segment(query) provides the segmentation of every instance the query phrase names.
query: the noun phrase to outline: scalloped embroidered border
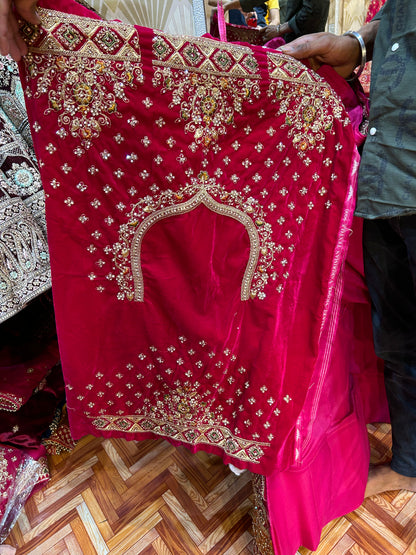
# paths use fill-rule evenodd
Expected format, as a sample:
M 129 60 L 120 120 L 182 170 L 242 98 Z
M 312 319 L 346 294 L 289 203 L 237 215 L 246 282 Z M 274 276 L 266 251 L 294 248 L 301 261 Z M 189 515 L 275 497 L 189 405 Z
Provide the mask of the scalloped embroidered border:
M 257 231 L 254 224 L 249 216 L 236 208 L 218 203 L 208 194 L 206 190 L 202 190 L 186 202 L 161 209 L 150 215 L 140 224 L 134 236 L 131 249 L 132 269 L 135 293 L 135 301 L 144 302 L 144 290 L 143 275 L 141 269 L 141 247 L 143 239 L 147 231 L 155 224 L 159 221 L 168 217 L 190 212 L 202 203 L 208 208 L 216 213 L 230 217 L 238 221 L 244 225 L 249 236 L 250 242 L 250 252 L 249 259 L 246 266 L 241 288 L 241 300 L 244 301 L 250 299 L 250 287 L 255 271 L 259 256 L 260 247 L 260 243 Z
M 93 426 L 99 431 L 118 431 L 126 433 L 152 433 L 193 445 L 204 444 L 221 448 L 227 454 L 237 459 L 254 463 L 259 463 L 264 454 L 263 447 L 270 447 L 269 443 L 258 442 L 237 437 L 226 427 L 218 425 L 206 425 L 199 423 L 195 426 L 186 426 L 166 421 L 162 421 L 143 415 L 137 415 L 115 416 L 107 415 L 93 416 L 89 417 L 92 421 Z

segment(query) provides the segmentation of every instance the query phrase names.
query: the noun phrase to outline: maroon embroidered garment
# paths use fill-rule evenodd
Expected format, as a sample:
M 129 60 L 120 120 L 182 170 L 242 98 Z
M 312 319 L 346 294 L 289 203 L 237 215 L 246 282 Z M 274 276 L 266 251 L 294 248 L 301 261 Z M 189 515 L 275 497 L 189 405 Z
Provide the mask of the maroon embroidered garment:
M 313 374 L 325 375 L 338 313 L 342 269 L 353 211 L 357 156 L 351 126 L 340 100 L 323 79 L 292 58 L 262 48 L 226 44 L 210 39 L 174 36 L 116 22 L 112 23 L 41 9 L 42 28 L 23 28 L 30 49 L 22 74 L 46 199 L 54 298 L 62 364 L 67 386 L 68 413 L 74 440 L 88 433 L 137 439 L 161 436 L 171 441 L 223 455 L 224 460 L 265 475 L 296 460 L 301 411 L 305 400 L 322 391 L 322 383 L 310 380 Z M 86 10 L 67 1 L 68 11 L 91 16 Z

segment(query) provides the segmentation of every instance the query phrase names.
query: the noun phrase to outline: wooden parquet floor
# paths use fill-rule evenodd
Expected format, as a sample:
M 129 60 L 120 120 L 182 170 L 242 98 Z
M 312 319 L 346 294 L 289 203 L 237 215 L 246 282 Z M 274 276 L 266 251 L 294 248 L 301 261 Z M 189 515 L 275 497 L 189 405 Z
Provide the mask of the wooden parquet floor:
M 80 441 L 70 455 L 50 457 L 51 480 L 47 486 L 29 498 L 22 514 L 6 542 L 18 547 L 16 555 L 152 555 L 209 554 L 246 555 L 250 553 L 250 545 L 253 541 L 250 531 L 251 526 L 252 492 L 251 474 L 247 472 L 238 477 L 231 473 L 218 457 L 201 452 L 193 454 L 183 447 L 176 448 L 163 440 L 132 442 L 115 439 L 99 439 L 88 436 Z
M 93 438 L 89 436 L 80 441 L 70 454 L 50 457 L 52 479 L 47 487 L 32 496 L 6 542 L 18 548 L 16 555 L 246 555 L 252 553 L 254 542 L 251 533 L 252 486 L 249 472 L 236 476 L 216 457 L 202 452 L 193 454 L 183 447 L 175 448 L 163 440 L 139 442 Z M 319 548 L 313 553 L 320 555 L 416 555 L 416 494 L 405 492 L 392 492 L 366 500 L 356 511 L 330 523 L 324 530 Z M 390 430 L 387 424 L 368 427 L 373 461 L 380 462 L 389 458 Z M 311 551 L 301 547 L 300 555 L 312 555 Z

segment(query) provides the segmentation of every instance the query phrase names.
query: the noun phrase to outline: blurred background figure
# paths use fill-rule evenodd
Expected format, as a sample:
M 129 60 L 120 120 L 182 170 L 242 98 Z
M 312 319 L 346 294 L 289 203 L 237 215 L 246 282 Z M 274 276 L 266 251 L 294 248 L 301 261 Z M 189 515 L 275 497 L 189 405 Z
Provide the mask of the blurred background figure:
M 286 0 L 285 12 L 278 25 L 272 24 L 265 27 L 263 31 L 263 39 L 265 43 L 274 38 L 283 37 L 285 42 L 289 42 L 303 35 L 318 32 L 324 31 L 327 22 L 330 3 L 330 0 Z
M 224 13 L 228 12 L 229 18 L 229 23 L 237 25 L 247 25 L 252 27 L 263 28 L 270 24 L 277 26 L 280 22 L 279 0 L 269 0 L 265 2 L 261 0 L 230 0 L 223 3 Z M 207 0 L 210 7 L 217 8 L 217 0 Z

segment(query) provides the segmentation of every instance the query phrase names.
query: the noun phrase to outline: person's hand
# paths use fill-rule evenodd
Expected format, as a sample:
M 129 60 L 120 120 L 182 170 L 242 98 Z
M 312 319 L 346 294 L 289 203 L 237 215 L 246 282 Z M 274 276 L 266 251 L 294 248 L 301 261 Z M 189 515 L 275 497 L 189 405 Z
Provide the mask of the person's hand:
M 4 56 L 10 54 L 15 61 L 19 61 L 27 52 L 27 46 L 20 35 L 17 20 L 20 17 L 31 23 L 36 25 L 41 22 L 35 11 L 37 0 L 0 0 L 0 53 Z
M 269 41 L 274 38 L 280 36 L 279 30 L 280 26 L 281 25 L 268 25 L 262 29 L 261 32 L 261 36 L 264 43 Z
M 346 78 L 350 76 L 357 65 L 359 65 L 361 57 L 361 50 L 358 42 L 354 37 L 348 36 L 339 36 L 329 33 L 318 33 L 303 36 L 279 48 L 280 51 L 298 59 L 309 59 L 313 68 L 317 69 L 323 64 L 330 64 L 342 77 Z

